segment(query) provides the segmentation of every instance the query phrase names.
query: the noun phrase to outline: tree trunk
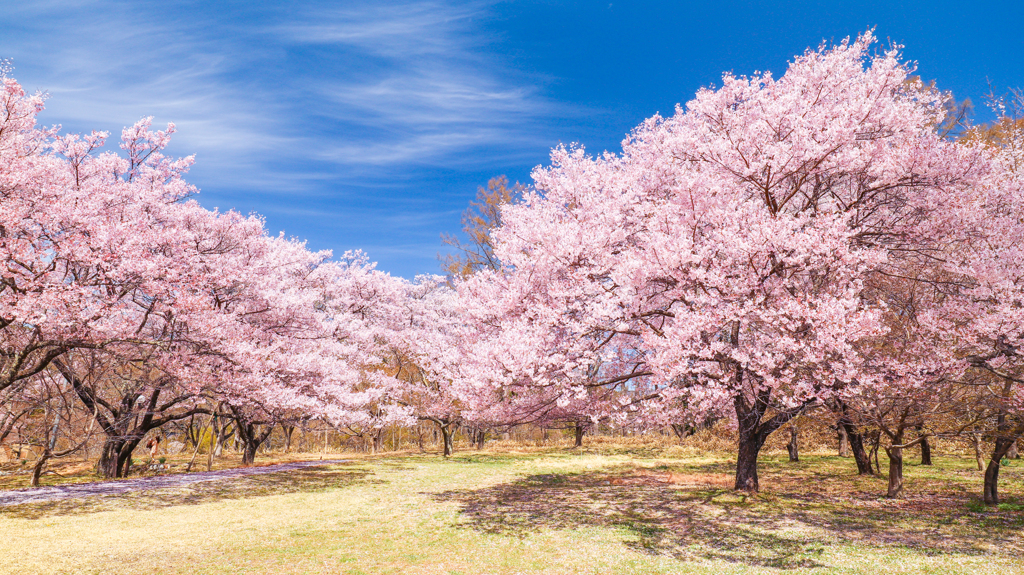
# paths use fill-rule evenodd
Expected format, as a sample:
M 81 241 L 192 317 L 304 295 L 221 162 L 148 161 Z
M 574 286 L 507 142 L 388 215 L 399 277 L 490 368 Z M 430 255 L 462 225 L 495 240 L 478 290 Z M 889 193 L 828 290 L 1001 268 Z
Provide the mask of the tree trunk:
M 1010 447 L 1005 456 L 1010 459 L 1019 459 L 1020 457 L 1018 450 L 1018 441 L 1012 442 Z
M 847 428 L 847 434 L 858 470 L 858 475 L 875 475 L 875 470 L 877 466 L 873 469 L 871 457 L 864 445 L 864 436 L 859 430 Z
M 927 438 L 923 438 L 921 441 L 921 465 L 928 466 L 933 465 L 931 455 L 931 447 L 929 442 Z
M 254 441 L 245 441 L 243 438 L 242 447 L 242 466 L 253 466 L 255 457 L 258 446 Z
M 780 411 L 763 422 L 762 417 L 768 409 L 771 392 L 771 388 L 764 388 L 755 393 L 751 402 L 742 393 L 734 396 L 734 404 L 738 425 L 738 446 L 737 463 L 734 489 L 751 492 L 759 492 L 759 485 L 757 469 L 757 457 L 768 436 L 800 414 L 805 407 L 792 408 Z M 740 385 L 744 373 L 743 369 L 737 369 L 736 383 Z
M 759 491 L 759 481 L 757 467 L 757 459 L 760 450 L 763 446 L 764 440 L 759 434 L 741 431 L 739 435 L 738 454 L 734 489 L 739 490 L 753 492 Z
M 985 469 L 985 463 L 983 454 L 982 441 L 983 438 L 981 432 L 975 431 L 971 433 L 973 442 L 976 460 L 977 468 L 980 472 Z
M 201 446 L 202 441 L 206 434 L 207 428 L 200 425 L 199 438 L 194 445 L 194 450 L 191 458 L 186 468 L 185 473 L 190 473 L 193 466 L 198 455 L 199 450 Z
M 237 443 L 235 426 L 227 421 L 226 420 L 220 429 L 214 451 L 215 457 L 221 457 L 229 439 L 233 439 Z
M 452 423 L 447 423 L 439 424 L 443 442 L 443 456 L 447 458 L 453 454 L 453 441 L 454 429 L 452 429 Z
M 1014 442 L 1004 437 L 997 437 L 992 455 L 985 470 L 983 496 L 985 505 L 998 505 L 999 501 L 998 490 L 998 481 L 1000 468 L 1002 459 L 1008 452 L 1011 446 Z
M 583 444 L 583 439 L 585 432 L 585 428 L 581 423 L 577 423 L 574 428 L 574 440 L 575 438 L 574 447 L 577 448 L 582 448 Z
M 764 442 L 764 436 L 760 433 L 759 424 L 762 416 L 767 407 L 767 394 L 762 401 L 760 394 L 755 393 L 754 400 L 749 403 L 741 392 L 734 399 L 734 409 L 737 415 L 738 429 L 738 439 L 737 462 L 734 489 L 752 492 L 759 492 L 759 480 L 757 470 L 757 460 L 759 452 Z M 736 368 L 736 383 L 742 383 L 743 369 Z M 737 336 L 738 322 L 734 329 L 734 343 Z
M 985 471 L 983 491 L 984 503 L 988 505 L 998 505 L 999 501 L 998 490 L 998 478 L 1002 459 L 1006 456 L 1015 445 L 1021 433 L 1022 429 L 1019 424 L 1016 429 L 1011 428 L 1007 420 L 1007 413 L 1001 409 L 997 419 L 995 443 L 992 454 Z M 1009 395 L 1010 387 L 1009 382 L 1003 395 Z
M 798 430 L 796 424 L 790 424 L 790 439 L 787 445 L 787 449 L 789 456 L 789 462 L 799 462 L 798 447 Z
M 105 439 L 99 460 L 97 462 L 96 468 L 97 474 L 101 475 L 106 478 L 110 478 L 121 477 L 118 473 L 118 455 L 120 451 L 120 441 L 108 437 Z
M 131 471 L 132 463 L 133 465 L 132 457 L 133 451 L 137 441 L 134 444 L 131 442 L 126 443 L 126 445 L 122 447 L 121 452 L 118 458 L 118 468 L 121 474 L 116 477 L 128 477 Z
M 850 442 L 845 427 L 838 423 L 836 427 L 839 441 L 838 455 L 845 458 L 850 456 Z
M 207 465 L 207 471 L 212 471 L 213 462 L 218 450 L 221 435 L 221 431 L 222 429 L 219 423 L 219 417 L 217 416 L 215 411 L 211 418 L 211 434 Z
M 483 429 L 477 429 L 475 432 L 475 448 L 478 450 L 483 450 L 486 439 L 486 431 Z
M 242 449 L 242 462 L 243 466 L 253 466 L 257 450 L 267 439 L 270 435 L 273 429 L 273 424 L 266 424 L 262 430 L 259 429 L 259 424 L 253 423 L 245 423 L 238 421 L 236 425 L 236 435 Z
M 249 466 L 253 465 L 258 448 L 265 442 L 272 432 L 275 424 L 271 422 L 263 425 L 263 430 L 259 429 L 261 424 L 245 420 L 246 416 L 239 410 L 232 408 L 235 416 L 235 436 L 241 448 L 242 456 L 242 466 Z
M 41 475 L 47 461 L 50 457 L 49 451 L 45 450 L 43 454 L 39 456 L 33 467 L 30 482 L 30 487 L 38 487 L 40 481 Z
M 926 436 L 923 436 L 923 425 L 918 425 L 914 428 L 920 438 L 921 460 L 921 465 L 926 466 L 932 466 L 931 453 L 931 446 Z
M 151 392 L 145 406 L 136 400 L 137 395 L 133 394 L 125 395 L 117 407 L 113 407 L 98 400 L 94 390 L 85 385 L 68 367 L 58 362 L 56 366 L 65 379 L 70 382 L 78 397 L 89 410 L 93 412 L 93 417 L 105 434 L 103 449 L 96 468 L 98 473 L 107 478 L 115 478 L 126 477 L 130 471 L 132 452 L 146 433 L 158 426 L 154 421 L 154 414 L 161 391 L 157 388 Z M 102 403 L 109 411 L 109 418 L 99 410 Z M 192 414 L 183 414 L 181 418 L 187 417 Z
M 878 458 L 878 453 L 881 441 L 881 431 L 875 430 L 871 435 L 872 445 L 870 455 L 874 462 L 874 468 L 880 473 L 880 464 Z
M 904 483 L 903 478 L 903 464 L 902 447 L 893 446 L 885 449 L 889 457 L 889 472 L 887 498 L 898 498 L 902 496 L 903 487 Z M 896 445 L 902 444 L 902 434 L 898 434 L 892 442 Z
M 203 428 L 201 424 L 197 430 L 195 423 L 195 416 L 193 414 L 185 425 L 185 434 L 184 448 L 196 448 L 201 443 Z
M 287 425 L 282 423 L 282 428 L 284 435 L 284 452 L 289 454 L 291 446 L 293 434 L 295 430 L 295 426 Z
M 129 476 L 131 465 L 131 457 L 142 437 L 112 437 L 108 436 L 105 440 L 101 456 L 97 464 L 97 473 L 106 478 L 122 478 Z
M 871 459 L 864 445 L 864 436 L 859 429 L 854 423 L 849 412 L 849 408 L 844 404 L 840 404 L 840 416 L 837 422 L 837 426 L 843 430 L 843 434 L 848 442 L 856 463 L 859 475 L 874 475 L 874 470 L 872 467 Z
M 102 453 L 97 465 L 97 471 L 106 477 L 125 477 L 130 473 L 132 452 L 147 433 L 170 422 L 189 418 L 206 410 L 197 408 L 175 413 L 168 413 L 161 411 L 187 398 L 183 395 L 167 402 L 161 407 L 158 402 L 163 389 L 159 386 L 149 391 L 148 399 L 144 394 L 134 392 L 121 394 L 120 402 L 116 405 L 101 400 L 93 389 L 80 380 L 68 366 L 57 361 L 55 366 L 66 380 L 70 382 L 78 397 L 92 414 L 93 419 L 100 427 L 106 436 Z M 159 413 L 163 413 L 160 418 L 155 416 Z

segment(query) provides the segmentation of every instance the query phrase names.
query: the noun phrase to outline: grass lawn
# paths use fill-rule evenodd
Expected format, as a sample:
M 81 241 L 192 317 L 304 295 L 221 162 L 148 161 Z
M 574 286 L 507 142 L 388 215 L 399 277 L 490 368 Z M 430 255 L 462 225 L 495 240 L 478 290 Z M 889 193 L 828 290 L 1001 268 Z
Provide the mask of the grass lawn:
M 6 546 L 0 573 L 103 573 L 435 574 L 798 573 L 1024 573 L 1024 460 L 1004 468 L 1001 486 L 1006 503 L 996 510 L 977 504 L 981 476 L 970 459 L 938 458 L 934 467 L 907 466 L 907 498 L 887 501 L 884 478 L 856 477 L 853 460 L 812 454 L 793 465 L 780 455 L 762 458 L 761 495 L 745 498 L 726 489 L 732 468 L 728 454 L 698 456 L 677 448 L 629 448 L 598 445 L 589 450 L 548 449 L 514 452 L 462 452 L 447 462 L 435 455 L 410 455 L 356 459 L 350 464 L 249 477 L 117 497 L 0 507 L 0 533 Z

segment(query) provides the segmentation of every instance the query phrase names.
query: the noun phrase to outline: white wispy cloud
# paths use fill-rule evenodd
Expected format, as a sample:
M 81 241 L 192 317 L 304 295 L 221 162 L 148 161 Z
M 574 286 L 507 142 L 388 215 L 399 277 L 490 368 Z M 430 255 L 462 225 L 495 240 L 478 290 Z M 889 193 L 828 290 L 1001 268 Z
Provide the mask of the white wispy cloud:
M 462 33 L 469 31 L 469 23 L 475 17 L 479 18 L 494 3 L 478 2 L 456 4 L 432 1 L 366 3 L 360 6 L 338 7 L 310 6 L 296 15 L 296 21 L 273 27 L 268 31 L 294 43 L 343 44 L 359 47 L 365 51 L 402 60 L 427 54 L 439 55 L 446 58 L 467 56 L 463 49 L 484 44 L 480 37 Z
M 434 199 L 414 207 L 403 199 L 430 192 L 420 189 L 424 170 L 505 172 L 542 154 L 550 140 L 543 132 L 544 121 L 571 113 L 546 97 L 538 80 L 509 67 L 493 49 L 493 40 L 483 28 L 494 2 L 456 3 L 428 0 L 394 3 L 363 3 L 339 7 L 334 2 L 264 6 L 239 2 L 216 3 L 109 0 L 41 0 L 4 7 L 5 32 L 0 35 L 0 58 L 13 58 L 16 78 L 27 88 L 51 93 L 41 122 L 63 124 L 67 131 L 108 130 L 116 141 L 122 128 L 145 116 L 154 116 L 157 125 L 173 120 L 178 129 L 170 153 L 198 155 L 191 179 L 204 190 L 199 200 L 213 207 L 259 210 L 294 228 L 287 231 L 305 236 L 304 223 L 331 210 L 319 202 L 374 190 L 395 200 L 398 219 L 382 223 L 396 232 L 394 248 L 378 245 L 381 254 L 413 254 L 433 260 L 440 231 L 458 229 L 458 213 L 476 188 L 468 185 L 465 199 Z M 360 213 L 339 211 L 336 225 L 361 226 Z M 312 238 L 319 245 L 330 244 L 329 230 L 310 224 L 324 237 Z M 417 214 L 402 220 L 402 209 Z
M 297 140 L 279 128 L 280 107 L 274 100 L 257 105 L 245 99 L 227 79 L 237 65 L 230 49 L 196 31 L 177 29 L 163 22 L 145 20 L 145 9 L 135 12 L 114 10 L 109 2 L 83 2 L 76 4 L 34 4 L 13 16 L 21 16 L 22 34 L 12 35 L 15 42 L 0 41 L 0 54 L 11 57 L 16 67 L 14 74 L 27 88 L 45 90 L 50 96 L 42 120 L 58 122 L 73 131 L 109 130 L 113 140 L 119 137 L 119 128 L 146 116 L 155 116 L 157 124 L 173 121 L 179 128 L 172 149 L 182 154 L 194 153 L 226 170 L 243 173 L 259 161 L 254 156 L 293 144 Z
M 543 140 L 529 129 L 536 120 L 559 112 L 559 105 L 545 99 L 527 77 L 511 83 L 508 78 L 516 76 L 485 53 L 486 42 L 471 26 L 488 7 L 482 3 L 452 6 L 436 2 L 416 2 L 385 6 L 375 5 L 357 9 L 336 10 L 300 16 L 299 21 L 272 29 L 285 42 L 301 45 L 340 46 L 362 55 L 375 73 L 325 78 L 308 89 L 316 101 L 327 103 L 316 114 L 365 130 L 373 138 L 341 138 L 326 146 L 319 156 L 329 161 L 357 165 L 392 165 L 412 162 L 445 165 L 486 162 L 495 159 L 482 149 L 468 156 L 467 150 L 486 145 L 501 147 L 505 155 L 515 149 L 541 147 Z
M 92 1 L 75 3 L 47 2 L 28 4 L 8 15 L 23 23 L 13 42 L 0 42 L 0 53 L 14 58 L 18 73 L 52 94 L 48 115 L 74 127 L 125 125 L 146 114 L 179 125 L 178 149 L 190 148 L 228 168 L 247 168 L 259 163 L 263 154 L 300 156 L 311 149 L 312 157 L 343 167 L 347 165 L 398 165 L 409 162 L 446 166 L 493 161 L 493 153 L 466 154 L 476 145 L 504 147 L 503 154 L 544 144 L 530 124 L 541 118 L 566 111 L 544 98 L 530 80 L 507 69 L 486 53 L 487 40 L 474 27 L 490 7 L 487 3 L 452 4 L 428 1 L 341 8 L 317 5 L 283 16 L 288 20 L 223 27 L 209 15 L 185 22 L 168 19 L 145 5 L 131 11 L 126 3 Z M 295 48 L 337 50 L 307 74 L 295 70 L 274 74 L 281 52 Z M 304 125 L 310 117 L 329 119 L 341 128 L 327 137 Z

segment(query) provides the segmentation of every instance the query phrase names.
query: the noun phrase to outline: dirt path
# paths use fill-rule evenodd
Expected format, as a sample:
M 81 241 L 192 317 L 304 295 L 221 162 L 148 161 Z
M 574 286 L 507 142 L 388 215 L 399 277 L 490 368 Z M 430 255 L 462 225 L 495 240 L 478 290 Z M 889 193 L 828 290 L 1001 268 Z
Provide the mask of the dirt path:
M 319 466 L 348 463 L 348 460 L 319 460 L 317 461 L 304 461 L 257 467 L 246 467 L 208 472 L 172 474 L 124 480 L 84 483 L 35 488 L 18 489 L 0 493 L 0 507 L 16 505 L 100 496 L 118 495 L 131 492 L 167 488 L 181 487 L 201 482 L 214 481 L 237 477 L 281 472 Z

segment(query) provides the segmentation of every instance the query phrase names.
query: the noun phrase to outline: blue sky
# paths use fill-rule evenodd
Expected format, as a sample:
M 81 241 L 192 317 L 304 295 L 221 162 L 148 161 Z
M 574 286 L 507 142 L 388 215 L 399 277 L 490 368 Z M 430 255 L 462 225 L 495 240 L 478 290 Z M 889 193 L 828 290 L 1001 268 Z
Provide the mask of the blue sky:
M 0 1 L 0 57 L 13 60 L 15 77 L 27 88 L 50 92 L 43 124 L 61 123 L 66 131 L 108 130 L 115 134 L 144 115 L 178 124 L 171 153 L 198 156 L 189 180 L 201 188 L 200 201 L 206 206 L 264 214 L 270 231 L 305 238 L 314 249 L 362 249 L 385 270 L 401 276 L 438 272 L 439 234 L 459 230 L 461 212 L 488 178 L 500 174 L 528 183 L 531 168 L 546 162 L 551 146 L 579 141 L 592 152 L 619 150 L 623 135 L 645 118 L 688 100 L 699 87 L 718 83 L 723 70 L 745 75 L 761 69 L 781 73 L 792 56 L 825 40 L 836 41 L 874 26 L 879 37 L 904 44 L 906 58 L 917 61 L 921 76 L 980 104 L 990 81 L 998 90 L 1024 85 L 1024 2 L 989 2 L 980 10 L 958 2 L 607 2 L 465 2 L 47 1 Z

